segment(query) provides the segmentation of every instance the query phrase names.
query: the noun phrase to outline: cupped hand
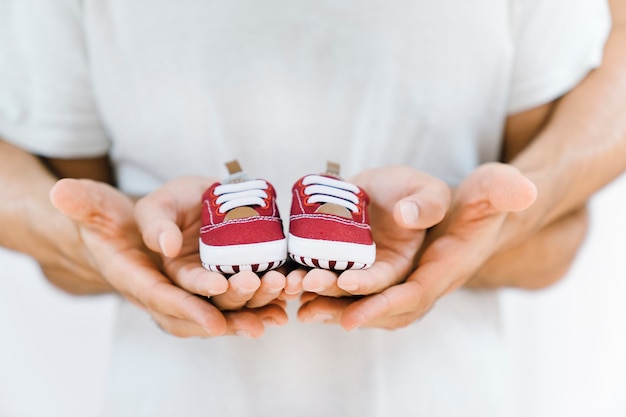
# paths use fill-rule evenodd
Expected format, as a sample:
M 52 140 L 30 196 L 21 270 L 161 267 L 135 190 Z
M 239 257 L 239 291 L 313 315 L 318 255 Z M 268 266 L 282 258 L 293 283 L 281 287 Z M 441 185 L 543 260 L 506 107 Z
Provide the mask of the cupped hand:
M 135 217 L 145 243 L 151 250 L 162 255 L 163 268 L 166 273 L 176 284 L 192 293 L 211 296 L 211 302 L 220 309 L 227 311 L 245 308 L 252 309 L 271 305 L 280 306 L 284 305 L 278 299 L 285 286 L 285 275 L 277 271 L 269 271 L 260 277 L 252 271 L 243 271 L 227 278 L 220 273 L 208 271 L 202 267 L 198 253 L 199 247 L 199 232 L 201 225 L 202 193 L 217 180 L 193 176 L 186 176 L 177 178 L 165 184 L 160 188 L 138 201 L 135 210 Z M 283 323 L 287 318 L 282 316 L 273 317 L 277 323 Z
M 501 231 L 508 217 L 529 207 L 536 200 L 536 187 L 514 167 L 504 164 L 490 163 L 479 167 L 464 180 L 455 193 L 450 211 L 444 220 L 430 231 L 416 268 L 404 282 L 389 287 L 380 292 L 357 300 L 343 299 L 330 299 L 326 297 L 308 296 L 299 314 L 302 319 L 340 323 L 346 329 L 361 327 L 378 327 L 392 329 L 408 325 L 421 317 L 430 310 L 438 299 L 466 283 L 499 248 Z M 404 228 L 405 224 L 396 220 L 397 227 Z
M 422 244 L 427 229 L 443 219 L 450 202 L 450 188 L 442 181 L 420 171 L 404 166 L 393 166 L 368 170 L 351 179 L 353 183 L 366 190 L 370 197 L 369 212 L 373 236 L 376 246 L 376 260 L 370 268 L 365 270 L 347 270 L 338 275 L 330 270 L 314 269 L 307 271 L 301 269 L 291 272 L 287 282 L 301 281 L 302 290 L 320 295 L 335 297 L 372 294 L 404 281 L 414 267 L 416 255 Z M 307 307 L 303 306 L 300 312 L 300 318 L 307 319 Z M 327 300 L 332 303 L 346 303 L 354 300 Z
M 177 286 L 161 271 L 158 257 L 145 247 L 134 218 L 134 202 L 117 190 L 105 184 L 87 180 L 63 179 L 56 183 L 50 194 L 53 205 L 75 222 L 92 264 L 115 290 L 135 304 L 149 312 L 160 327 L 175 336 L 186 337 L 194 336 L 205 337 L 229 334 L 240 334 L 252 337 L 260 336 L 264 330 L 264 321 L 278 322 L 286 320 L 281 306 L 268 306 L 264 309 L 253 312 L 243 311 L 224 314 L 205 298 Z M 193 279 L 194 269 L 180 264 L 169 266 L 169 272 L 179 281 Z M 220 294 L 227 289 L 216 280 L 206 285 L 204 295 Z

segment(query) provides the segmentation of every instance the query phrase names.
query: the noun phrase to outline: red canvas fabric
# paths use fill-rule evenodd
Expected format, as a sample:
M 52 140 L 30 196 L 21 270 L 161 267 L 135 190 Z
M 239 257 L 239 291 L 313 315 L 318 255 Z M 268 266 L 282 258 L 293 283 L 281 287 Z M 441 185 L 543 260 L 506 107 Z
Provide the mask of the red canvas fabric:
M 219 206 L 216 201 L 218 197 L 214 194 L 215 188 L 221 184 L 216 182 L 204 192 L 202 199 L 202 224 L 200 235 L 203 243 L 213 246 L 224 246 L 266 242 L 284 239 L 283 229 L 276 203 L 276 192 L 272 185 L 268 183 L 269 188 L 266 190 L 268 197 L 264 199 L 265 206 L 252 206 L 260 215 L 242 219 L 225 220 L 226 213 L 219 213 Z
M 370 198 L 362 188 L 357 195 L 359 199 L 358 212 L 352 213 L 352 220 L 341 216 L 315 212 L 323 204 L 317 203 L 310 203 L 308 197 L 303 190 L 307 187 L 302 183 L 303 177 L 292 187 L 292 201 L 289 230 L 292 235 L 304 238 L 322 240 L 337 241 L 369 245 L 373 243 L 367 207 Z

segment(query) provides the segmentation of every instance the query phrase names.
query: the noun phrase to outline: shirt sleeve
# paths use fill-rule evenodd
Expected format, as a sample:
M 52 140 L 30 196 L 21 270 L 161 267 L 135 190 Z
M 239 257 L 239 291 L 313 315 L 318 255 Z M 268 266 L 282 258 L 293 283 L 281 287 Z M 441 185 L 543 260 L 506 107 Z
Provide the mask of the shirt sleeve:
M 611 26 L 610 14 L 606 0 L 520 0 L 515 3 L 512 14 L 513 40 L 515 44 L 515 52 L 511 94 L 507 111 L 511 114 L 526 110 L 554 100 L 573 88 L 594 68 L 600 65 L 604 46 Z
M 0 137 L 35 154 L 51 157 L 67 158 L 90 157 L 106 154 L 110 145 L 99 118 L 92 91 L 87 56 L 84 45 L 81 4 L 79 0 L 0 0 Z

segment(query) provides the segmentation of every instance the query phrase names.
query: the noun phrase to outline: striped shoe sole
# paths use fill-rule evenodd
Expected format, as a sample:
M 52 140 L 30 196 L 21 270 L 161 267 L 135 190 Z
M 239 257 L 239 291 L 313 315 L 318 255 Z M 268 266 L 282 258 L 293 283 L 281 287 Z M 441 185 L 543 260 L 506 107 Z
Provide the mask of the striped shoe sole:
M 348 261 L 326 260 L 319 259 L 308 257 L 298 256 L 300 255 L 289 254 L 290 258 L 301 265 L 306 266 L 313 268 L 320 268 L 330 270 L 340 271 L 347 270 L 356 270 L 369 268 L 372 264 L 367 264 L 355 262 Z
M 280 260 L 267 263 L 254 264 L 242 265 L 218 265 L 202 264 L 204 268 L 213 272 L 218 272 L 224 274 L 234 274 L 243 271 L 251 271 L 257 273 L 263 272 L 274 269 L 278 268 L 284 264 L 287 260 Z

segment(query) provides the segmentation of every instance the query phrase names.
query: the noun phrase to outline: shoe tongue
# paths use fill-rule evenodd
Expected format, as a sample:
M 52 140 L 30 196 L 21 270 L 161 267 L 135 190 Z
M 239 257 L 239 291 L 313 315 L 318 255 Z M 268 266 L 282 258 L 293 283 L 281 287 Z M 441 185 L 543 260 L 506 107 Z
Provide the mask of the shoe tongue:
M 251 207 L 247 206 L 240 206 L 242 207 L 237 207 L 231 210 L 226 214 L 225 219 L 226 220 L 242 219 L 246 218 L 255 217 L 261 215 L 256 210 Z
M 317 213 L 329 214 L 342 217 L 349 219 L 352 219 L 352 215 L 350 211 L 346 208 L 340 205 L 332 203 L 324 203 L 314 211 Z
M 239 172 L 230 175 L 224 179 L 221 183 L 224 184 L 228 184 L 239 183 L 249 181 L 252 179 L 244 172 Z

